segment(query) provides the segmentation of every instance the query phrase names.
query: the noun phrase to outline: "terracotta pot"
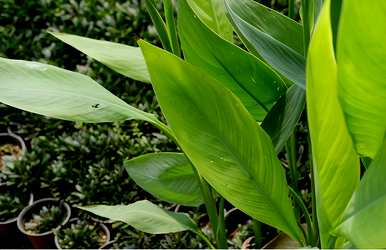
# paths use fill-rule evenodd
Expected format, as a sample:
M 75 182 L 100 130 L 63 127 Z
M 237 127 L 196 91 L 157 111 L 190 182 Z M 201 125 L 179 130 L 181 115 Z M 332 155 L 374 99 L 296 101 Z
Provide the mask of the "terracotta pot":
M 110 242 L 110 231 L 107 227 L 107 226 L 102 223 L 98 222 L 97 223 L 100 228 L 104 233 L 106 237 L 106 239 L 105 241 L 99 249 L 102 249 L 106 244 Z M 63 249 L 60 245 L 58 236 L 55 233 L 55 245 L 57 249 Z M 77 218 L 72 218 L 67 225 L 70 226 L 70 225 L 80 219 Z
M 37 249 L 50 249 L 55 248 L 54 237 L 54 230 L 61 226 L 65 225 L 69 220 L 71 216 L 71 208 L 67 203 L 59 201 L 58 199 L 49 198 L 45 198 L 37 201 L 32 204 L 24 209 L 20 214 L 17 220 L 17 225 L 20 231 L 27 236 L 33 247 Z M 53 205 L 62 206 L 66 213 L 65 217 L 62 223 L 56 228 L 50 231 L 38 234 L 31 233 L 26 231 L 24 225 L 26 220 L 31 214 L 34 210 L 38 210 L 45 205 Z

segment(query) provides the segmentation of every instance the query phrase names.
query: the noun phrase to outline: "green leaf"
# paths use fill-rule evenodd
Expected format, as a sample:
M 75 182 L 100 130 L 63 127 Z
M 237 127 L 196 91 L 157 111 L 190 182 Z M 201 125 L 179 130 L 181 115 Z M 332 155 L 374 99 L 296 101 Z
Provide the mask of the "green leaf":
M 299 120 L 304 109 L 305 103 L 305 90 L 300 87 L 296 85 L 292 85 L 287 91 L 286 95 L 281 98 L 270 111 L 265 118 L 261 126 L 270 136 L 274 145 L 276 153 L 280 152 L 290 136 L 293 132 L 296 125 Z
M 171 233 L 189 230 L 194 232 L 198 230 L 198 228 L 188 215 L 184 213 L 176 213 L 165 210 L 147 200 L 142 200 L 129 205 L 116 205 L 112 206 L 106 205 L 100 205 L 81 207 L 80 208 L 99 216 L 107 218 L 114 221 L 121 221 L 143 232 L 154 234 L 160 234 Z
M 157 31 L 161 42 L 164 48 L 169 51 L 171 52 L 172 50 L 172 46 L 170 42 L 167 30 L 166 25 L 159 12 L 154 1 L 155 0 L 145 0 L 146 8 Z
M 225 0 L 229 16 L 234 28 L 248 49 L 256 55 L 261 57 L 280 73 L 287 78 L 305 89 L 305 63 L 303 43 L 303 33 L 302 26 L 289 18 L 252 0 Z
M 386 65 L 386 35 L 385 28 L 383 24 L 386 23 L 386 1 L 376 1 L 371 4 L 365 1 L 347 0 L 343 2 L 338 35 L 337 49 L 338 65 L 339 70 L 338 74 L 339 86 L 338 91 L 340 99 L 349 129 L 353 139 L 357 152 L 363 156 L 374 158 L 382 144 L 386 128 L 386 83 L 385 79 Z
M 193 171 L 193 167 L 184 154 L 178 153 L 154 153 L 145 155 L 126 161 L 125 162 L 125 168 L 132 179 L 141 187 L 146 191 L 152 194 L 156 197 L 164 201 L 189 206 L 197 206 L 203 204 L 203 199 L 201 193 L 199 184 Z
M 344 213 L 341 223 L 337 227 L 336 232 L 352 242 L 356 248 L 384 248 L 386 245 L 386 230 L 385 226 L 386 218 L 386 190 L 385 186 L 386 180 L 386 139 L 383 146 L 370 166 L 356 191 Z
M 239 97 L 250 113 L 254 116 L 256 120 L 261 121 L 274 104 L 285 92 L 286 87 L 280 76 L 273 71 L 269 66 L 254 56 L 220 37 L 210 30 L 206 25 L 201 22 L 187 4 L 185 0 L 179 2 L 179 29 L 182 46 L 186 60 L 191 63 L 205 70 Z
M 166 52 L 141 40 L 139 44 L 143 51 L 151 76 L 154 88 L 162 109 L 175 134 L 178 143 L 200 174 L 222 196 L 238 208 L 252 217 L 282 230 L 295 239 L 301 240 L 301 232 L 296 222 L 291 202 L 288 196 L 289 192 L 286 182 L 284 170 L 276 156 L 270 138 L 259 126 L 238 99 L 232 93 L 204 71 Z
M 328 247 L 329 232 L 336 226 L 346 206 L 359 182 L 360 174 L 360 169 L 359 160 L 354 149 L 353 144 L 345 123 L 343 112 L 339 103 L 337 89 L 337 67 L 334 55 L 333 43 L 330 19 L 330 1 L 326 0 L 313 36 L 311 40 L 309 51 L 307 69 L 307 101 L 308 119 L 312 145 L 313 162 L 316 190 L 316 201 L 322 248 Z
M 137 119 L 147 121 L 169 133 L 169 129 L 152 114 L 146 113 L 127 104 L 87 76 L 49 65 L 35 62 L 0 58 L 0 101 L 8 105 L 31 112 L 60 119 L 95 123 L 96 122 L 103 122 L 122 121 L 132 119 Z
M 233 29 L 231 24 L 226 16 L 226 12 L 224 2 L 223 0 L 186 0 L 194 12 L 200 19 L 204 23 L 213 31 L 224 39 L 230 42 L 233 42 Z
M 113 70 L 123 75 L 136 80 L 150 83 L 150 77 L 140 48 L 106 41 L 97 40 L 75 35 L 53 32 L 48 32 L 60 40 L 66 43 L 99 62 L 107 66 Z

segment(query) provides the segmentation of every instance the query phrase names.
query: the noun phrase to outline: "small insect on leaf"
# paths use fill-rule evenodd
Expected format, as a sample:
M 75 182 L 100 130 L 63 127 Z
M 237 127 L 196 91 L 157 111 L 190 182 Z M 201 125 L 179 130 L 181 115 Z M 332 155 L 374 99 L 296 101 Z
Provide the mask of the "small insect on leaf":
M 96 108 L 95 109 L 100 107 L 100 104 L 97 103 L 97 104 L 92 105 L 92 108 Z

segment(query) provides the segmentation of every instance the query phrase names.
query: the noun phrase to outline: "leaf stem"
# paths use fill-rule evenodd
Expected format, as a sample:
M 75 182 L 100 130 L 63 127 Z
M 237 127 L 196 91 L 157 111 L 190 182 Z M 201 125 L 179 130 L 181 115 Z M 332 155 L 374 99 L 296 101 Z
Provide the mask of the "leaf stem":
M 304 48 L 304 54 L 306 58 L 307 54 L 307 53 L 310 40 L 310 34 L 311 30 L 310 21 L 309 11 L 310 6 L 309 1 L 311 0 L 303 0 L 301 1 L 302 5 L 302 16 L 303 30 Z
M 294 19 L 295 17 L 295 0 L 288 0 L 288 14 L 289 18 Z
M 164 5 L 164 10 L 166 23 L 166 27 L 172 51 L 176 56 L 181 57 L 181 51 L 178 38 L 178 35 L 175 23 L 173 7 L 172 0 L 165 0 L 163 1 Z
M 262 239 L 262 235 L 261 230 L 262 223 L 259 221 L 255 219 L 252 220 L 253 225 L 253 229 L 255 236 L 255 248 L 260 248 Z
M 311 217 L 305 204 L 300 196 L 295 190 L 290 187 L 289 188 L 289 189 L 292 195 L 296 201 L 299 206 L 302 210 L 304 214 L 307 226 L 307 233 L 305 233 L 303 227 L 301 227 L 303 232 L 305 236 L 306 242 L 308 245 L 312 245 L 314 241 L 313 239 L 314 234 L 313 225 L 311 218 Z
M 224 199 L 222 196 L 220 199 L 218 213 L 218 222 L 216 235 L 218 248 L 223 249 L 227 248 L 227 243 L 225 225 L 224 206 Z

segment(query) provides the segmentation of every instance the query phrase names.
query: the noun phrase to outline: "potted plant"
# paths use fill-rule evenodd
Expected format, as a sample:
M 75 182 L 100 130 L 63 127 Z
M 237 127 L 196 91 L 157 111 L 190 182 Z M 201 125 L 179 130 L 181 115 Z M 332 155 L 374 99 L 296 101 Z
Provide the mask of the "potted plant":
M 56 199 L 50 198 L 46 198 L 37 201 L 31 205 L 23 209 L 19 216 L 17 221 L 17 225 L 20 231 L 26 235 L 29 239 L 34 248 L 53 248 L 55 244 L 54 243 L 54 230 L 67 223 L 71 215 L 71 211 L 70 206 L 66 203 L 62 201 Z
M 90 219 L 72 218 L 68 224 L 58 230 L 55 234 L 55 244 L 58 249 L 96 249 L 100 248 L 107 243 L 110 239 L 110 232 L 107 227 L 103 224 Z
M 0 248 L 17 247 L 16 244 L 19 243 L 23 236 L 18 232 L 16 222 L 19 214 L 23 209 L 25 207 L 33 203 L 33 195 L 26 192 L 23 193 L 12 187 L 7 186 L 3 183 L 0 187 Z
M 22 138 L 14 134 L 9 132 L 10 133 L 0 133 L 0 171 L 2 171 L 7 165 L 8 164 L 13 162 L 21 158 L 24 154 L 26 150 L 26 147 L 24 142 Z

